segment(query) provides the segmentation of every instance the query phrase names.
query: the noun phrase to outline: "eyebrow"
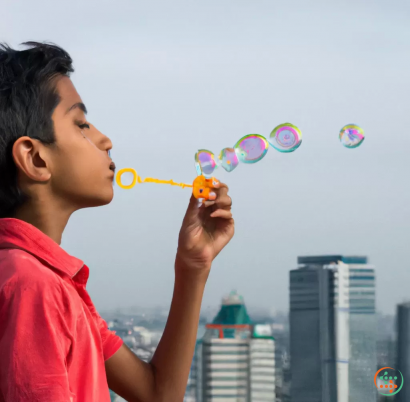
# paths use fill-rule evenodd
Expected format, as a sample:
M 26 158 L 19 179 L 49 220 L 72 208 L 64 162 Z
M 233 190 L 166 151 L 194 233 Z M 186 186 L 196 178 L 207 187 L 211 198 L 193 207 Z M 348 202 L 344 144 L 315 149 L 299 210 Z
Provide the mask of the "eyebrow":
M 67 111 L 66 114 L 67 114 L 71 111 L 77 108 L 78 108 L 84 112 L 86 115 L 87 113 L 87 109 L 83 102 L 81 102 L 73 104 Z

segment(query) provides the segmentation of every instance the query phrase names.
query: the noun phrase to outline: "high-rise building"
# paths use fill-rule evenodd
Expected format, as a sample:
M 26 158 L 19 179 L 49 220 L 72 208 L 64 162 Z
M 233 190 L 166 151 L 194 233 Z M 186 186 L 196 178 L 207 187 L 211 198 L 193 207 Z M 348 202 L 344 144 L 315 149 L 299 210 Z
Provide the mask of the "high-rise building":
M 395 402 L 406 402 L 410 401 L 410 387 L 407 385 L 410 384 L 410 303 L 404 303 L 397 306 L 397 359 L 396 368 L 403 374 L 403 383 L 406 384 L 395 397 Z
M 196 402 L 275 402 L 275 375 L 274 342 L 270 325 L 253 324 L 248 314 L 242 297 L 233 291 L 228 297 L 224 298 L 219 312 L 211 324 L 207 324 L 205 335 L 197 344 L 194 360 L 194 372 L 191 376 L 195 384 Z
M 290 341 L 291 375 L 291 402 L 375 402 L 377 390 L 373 383 L 373 377 L 377 370 L 376 351 L 375 277 L 374 267 L 367 264 L 367 257 L 347 257 L 339 255 L 332 256 L 298 257 L 298 269 L 290 271 Z

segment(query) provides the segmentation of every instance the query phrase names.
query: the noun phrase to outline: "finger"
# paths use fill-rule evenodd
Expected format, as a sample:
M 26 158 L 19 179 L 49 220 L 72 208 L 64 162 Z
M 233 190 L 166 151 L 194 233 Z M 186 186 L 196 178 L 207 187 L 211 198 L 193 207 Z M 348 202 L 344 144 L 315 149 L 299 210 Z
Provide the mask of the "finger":
M 216 195 L 216 199 L 226 196 L 228 194 L 229 188 L 225 185 L 222 187 L 217 189 L 213 189 L 213 191 Z
M 221 183 L 221 186 L 217 188 L 215 187 L 213 187 L 212 192 L 209 193 L 209 200 L 213 200 L 212 201 L 227 194 L 228 194 L 229 189 L 227 185 L 223 183 Z
M 204 204 L 205 208 L 206 208 L 215 204 L 217 202 L 215 201 L 205 201 Z
M 197 214 L 197 210 L 204 204 L 204 200 L 203 198 L 199 199 L 195 198 L 192 194 L 191 196 L 187 211 L 189 213 Z
M 229 195 L 225 194 L 223 195 L 217 196 L 219 197 L 215 200 L 216 208 L 219 209 L 230 208 L 232 205 L 232 199 Z
M 218 181 L 220 180 L 215 179 L 213 180 L 212 181 L 210 187 L 215 189 L 219 189 L 226 188 L 228 191 L 228 187 L 225 183 Z
M 232 219 L 232 213 L 231 211 L 222 209 L 219 209 L 210 214 L 210 217 L 214 218 L 231 219 Z
M 189 207 L 193 207 L 198 206 L 198 203 L 201 203 L 203 199 L 199 199 L 195 198 L 193 194 L 192 193 L 190 199 L 189 203 Z
M 203 199 L 198 199 L 191 195 L 190 201 L 185 215 L 183 220 L 185 224 L 192 224 L 197 223 L 200 221 L 200 217 L 204 203 L 203 204 Z

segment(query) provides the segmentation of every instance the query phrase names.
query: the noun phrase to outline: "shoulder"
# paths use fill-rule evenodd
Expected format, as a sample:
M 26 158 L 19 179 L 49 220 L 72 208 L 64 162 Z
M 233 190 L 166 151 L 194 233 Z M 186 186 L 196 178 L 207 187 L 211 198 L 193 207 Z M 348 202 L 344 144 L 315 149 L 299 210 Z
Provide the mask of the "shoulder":
M 70 296 L 63 284 L 63 279 L 35 257 L 23 250 L 9 249 L 6 256 L 4 250 L 0 250 L 0 322 L 16 322 L 20 320 L 27 326 L 28 321 L 49 323 L 53 321 L 53 325 L 72 326 L 76 318 L 71 303 Z
M 22 250 L 13 249 L 6 252 L 0 249 L 0 321 L 7 330 L 6 336 L 0 324 L 0 343 L 6 344 L 16 342 L 27 344 L 27 340 L 38 339 L 72 339 L 73 329 L 77 320 L 71 305 L 69 296 L 62 283 L 63 279 L 29 253 Z
M 62 278 L 57 274 L 32 255 L 23 250 L 17 249 L 0 249 L 0 291 L 6 288 L 13 289 L 19 288 L 24 289 L 34 289 L 38 290 L 45 289 L 49 292 L 61 292 L 61 286 Z

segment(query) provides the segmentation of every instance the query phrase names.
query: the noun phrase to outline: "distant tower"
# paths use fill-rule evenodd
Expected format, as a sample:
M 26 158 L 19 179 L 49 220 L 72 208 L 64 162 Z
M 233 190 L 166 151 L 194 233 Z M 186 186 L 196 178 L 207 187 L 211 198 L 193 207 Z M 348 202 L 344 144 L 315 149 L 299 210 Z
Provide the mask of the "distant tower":
M 405 303 L 398 305 L 397 310 L 397 365 L 396 369 L 400 370 L 403 376 L 403 381 L 404 385 L 402 389 L 395 397 L 396 402 L 410 402 L 410 386 L 409 388 L 410 380 L 410 303 Z
M 340 255 L 297 258 L 300 268 L 290 271 L 290 343 L 291 365 L 291 402 L 375 402 L 377 391 L 373 383 L 373 377 L 377 370 L 376 353 L 375 277 L 374 268 L 367 264 L 367 257 L 344 257 Z
M 221 309 L 211 324 L 207 324 L 205 336 L 197 344 L 194 360 L 195 373 L 191 377 L 195 379 L 196 395 L 196 402 L 275 402 L 275 379 L 274 342 L 270 325 L 253 325 L 249 317 L 243 299 L 236 292 L 232 292 L 229 296 L 223 299 Z

